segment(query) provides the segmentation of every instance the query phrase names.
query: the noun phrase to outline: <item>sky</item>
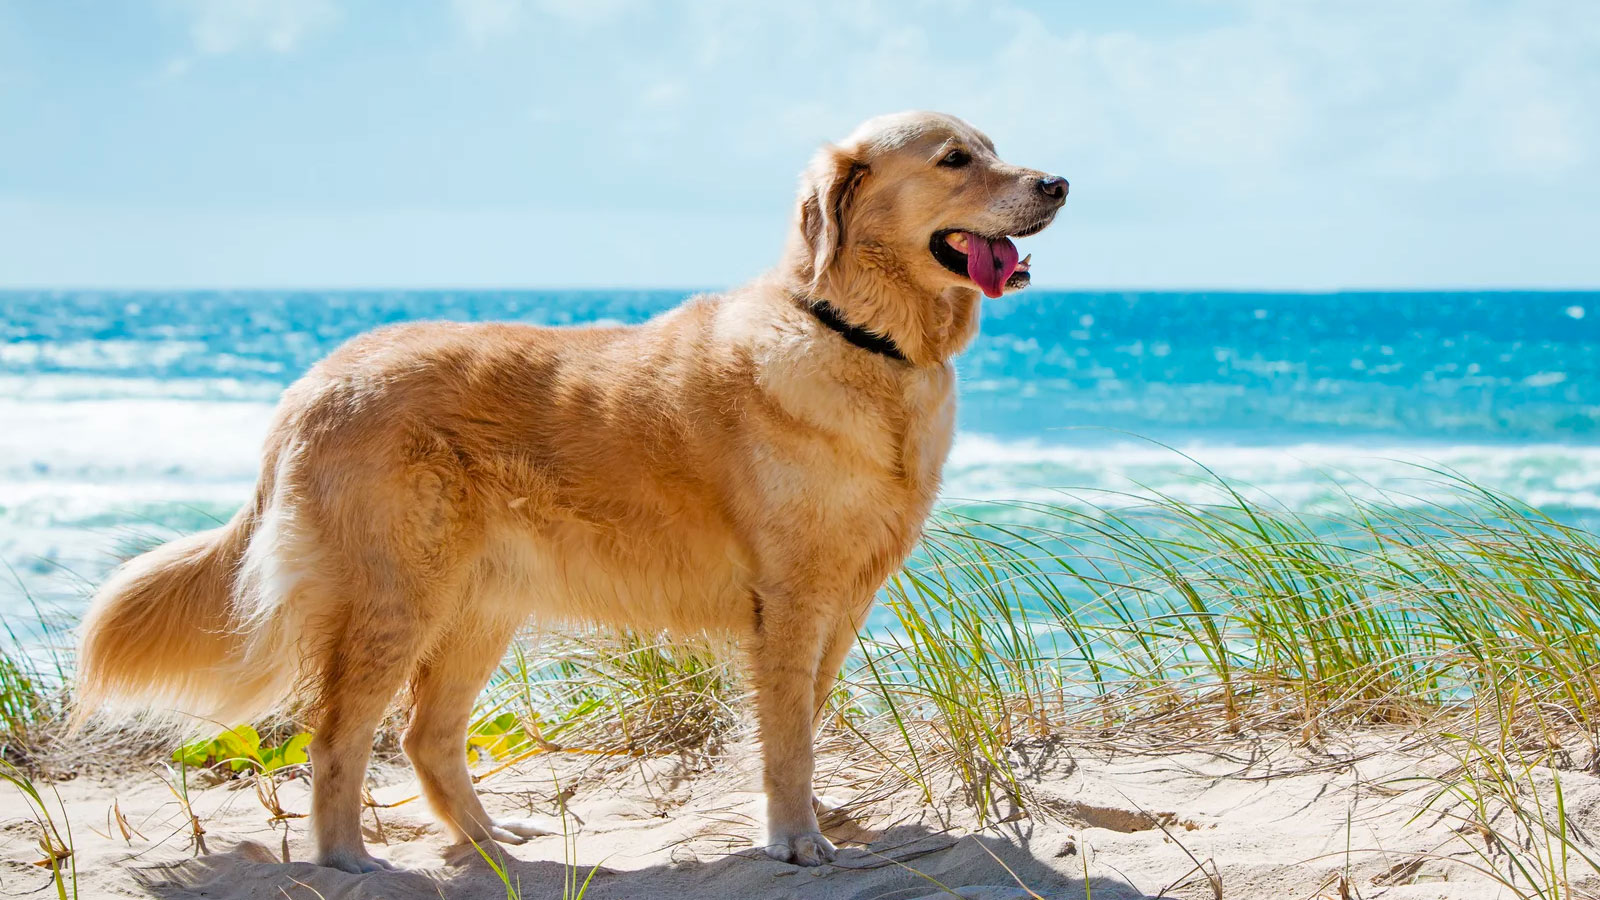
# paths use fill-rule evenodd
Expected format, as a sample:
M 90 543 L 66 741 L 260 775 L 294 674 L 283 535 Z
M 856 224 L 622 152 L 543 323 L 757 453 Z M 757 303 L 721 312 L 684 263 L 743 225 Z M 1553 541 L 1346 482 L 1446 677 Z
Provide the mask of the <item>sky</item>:
M 1144 2 L 615 0 L 0 0 L 0 287 L 186 288 L 313 287 L 726 287 L 760 273 L 781 251 L 799 171 L 814 150 L 873 114 L 918 107 L 956 113 L 990 134 L 1007 160 L 1068 176 L 1072 193 L 1056 226 L 1024 242 L 1038 285 L 1067 288 L 1282 289 L 1600 286 L 1600 9 L 1596 0 L 1148 0 Z

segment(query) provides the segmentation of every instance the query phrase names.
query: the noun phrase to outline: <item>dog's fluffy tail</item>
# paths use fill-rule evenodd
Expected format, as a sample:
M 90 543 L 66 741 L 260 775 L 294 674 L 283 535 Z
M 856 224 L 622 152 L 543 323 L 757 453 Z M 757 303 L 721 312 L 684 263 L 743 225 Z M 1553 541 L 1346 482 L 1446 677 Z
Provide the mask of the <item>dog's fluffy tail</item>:
M 98 591 L 80 629 L 75 727 L 104 705 L 146 708 L 160 718 L 187 718 L 192 730 L 224 729 L 266 711 L 282 698 L 294 664 L 281 658 L 262 662 L 259 654 L 246 652 L 274 623 L 244 597 L 240 582 L 244 561 L 259 518 L 249 505 L 224 526 L 171 541 L 124 563 Z

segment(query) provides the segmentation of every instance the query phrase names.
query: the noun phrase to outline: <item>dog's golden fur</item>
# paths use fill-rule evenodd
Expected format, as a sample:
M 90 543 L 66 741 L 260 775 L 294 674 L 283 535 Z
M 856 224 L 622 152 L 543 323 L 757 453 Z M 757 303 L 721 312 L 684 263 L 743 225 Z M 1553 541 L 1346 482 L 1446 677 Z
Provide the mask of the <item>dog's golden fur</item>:
M 765 759 L 769 853 L 809 865 L 832 857 L 812 809 L 812 739 L 816 714 L 878 589 L 910 552 L 934 500 L 954 427 L 955 377 L 949 361 L 974 335 L 980 296 L 971 281 L 932 258 L 930 236 L 953 227 L 996 236 L 1037 230 L 1052 218 L 1062 199 L 1039 187 L 1043 174 L 1001 163 L 987 138 L 954 117 L 914 112 L 875 119 L 817 157 L 803 181 L 795 227 L 781 265 L 757 282 L 719 296 L 697 298 L 640 326 L 554 329 L 519 325 L 419 323 L 383 328 L 352 340 L 287 389 L 267 440 L 256 495 L 225 527 L 175 541 L 128 562 L 100 591 L 82 629 L 80 708 L 129 699 L 226 723 L 260 713 L 307 684 L 315 713 L 313 827 L 321 863 L 359 872 L 383 864 L 368 855 L 359 836 L 360 796 L 373 733 L 394 696 L 409 684 L 415 704 L 404 744 L 432 808 L 457 839 L 519 841 L 535 830 L 525 823 L 491 821 L 474 793 L 464 759 L 464 733 L 475 700 L 523 620 L 606 624 L 679 633 L 729 631 L 747 648 Z M 854 346 L 800 306 L 824 297 L 850 322 L 895 341 L 904 361 Z M 971 156 L 961 168 L 938 164 L 953 148 Z

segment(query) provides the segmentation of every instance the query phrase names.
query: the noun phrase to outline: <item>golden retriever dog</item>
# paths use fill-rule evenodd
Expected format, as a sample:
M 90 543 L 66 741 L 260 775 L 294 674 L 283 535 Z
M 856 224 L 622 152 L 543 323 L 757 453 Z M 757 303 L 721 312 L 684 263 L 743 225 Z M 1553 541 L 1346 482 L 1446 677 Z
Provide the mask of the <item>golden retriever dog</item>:
M 770 856 L 809 867 L 834 857 L 813 808 L 813 736 L 822 706 L 878 590 L 913 550 L 934 501 L 953 432 L 956 378 L 950 361 L 975 335 L 981 300 L 1027 284 L 1027 266 L 1008 237 L 1035 234 L 1050 223 L 1067 196 L 1066 179 L 1002 162 L 987 136 L 948 114 L 906 113 L 876 118 L 816 156 L 803 178 L 795 220 L 780 265 L 752 283 L 724 294 L 698 297 L 639 326 L 555 328 L 510 324 L 410 323 L 353 338 L 285 391 L 266 442 L 255 496 L 225 526 L 170 542 L 128 562 L 98 592 L 81 630 L 80 717 L 103 705 L 132 703 L 218 725 L 248 720 L 295 696 L 306 703 L 314 725 L 312 827 L 320 864 L 358 873 L 388 866 L 365 849 L 359 827 L 364 779 L 375 731 L 395 697 L 408 687 L 413 706 L 403 744 L 431 808 L 455 840 L 520 842 L 541 831 L 526 822 L 491 819 L 474 791 L 463 750 L 473 704 L 523 622 L 591 624 L 681 634 L 729 632 L 744 649 L 755 694 Z

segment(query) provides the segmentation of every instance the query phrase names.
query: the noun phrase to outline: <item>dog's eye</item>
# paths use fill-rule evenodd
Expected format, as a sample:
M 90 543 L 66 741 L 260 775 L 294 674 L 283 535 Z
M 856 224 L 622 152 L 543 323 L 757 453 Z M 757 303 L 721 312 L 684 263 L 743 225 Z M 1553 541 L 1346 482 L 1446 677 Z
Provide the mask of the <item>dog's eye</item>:
M 939 160 L 938 165 L 943 167 L 958 168 L 965 166 L 971 161 L 971 157 L 966 151 L 959 149 L 952 149 Z

